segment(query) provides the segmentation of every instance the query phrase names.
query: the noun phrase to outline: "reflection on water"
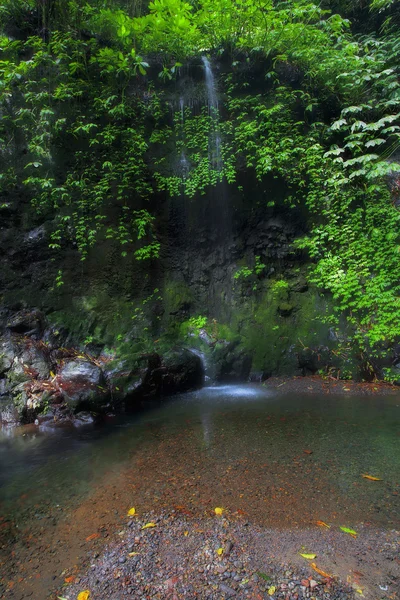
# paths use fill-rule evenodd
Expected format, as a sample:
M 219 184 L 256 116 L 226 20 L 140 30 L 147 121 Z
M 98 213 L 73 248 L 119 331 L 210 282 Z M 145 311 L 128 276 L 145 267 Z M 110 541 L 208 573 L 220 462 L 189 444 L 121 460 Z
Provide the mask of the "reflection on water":
M 395 397 L 335 397 L 328 395 L 280 395 L 255 385 L 209 387 L 172 398 L 136 416 L 120 418 L 102 427 L 73 430 L 58 430 L 52 434 L 32 428 L 2 433 L 0 439 L 0 500 L 3 514 L 19 509 L 22 497 L 24 508 L 42 503 L 65 504 L 84 498 L 105 481 L 128 469 L 138 497 L 144 503 L 150 498 L 173 503 L 188 503 L 195 509 L 217 500 L 234 509 L 245 506 L 249 516 L 267 521 L 290 519 L 297 524 L 317 517 L 325 520 L 339 514 L 392 526 L 399 523 L 400 433 L 400 400 Z M 361 477 L 366 473 L 382 478 L 383 482 L 370 482 Z

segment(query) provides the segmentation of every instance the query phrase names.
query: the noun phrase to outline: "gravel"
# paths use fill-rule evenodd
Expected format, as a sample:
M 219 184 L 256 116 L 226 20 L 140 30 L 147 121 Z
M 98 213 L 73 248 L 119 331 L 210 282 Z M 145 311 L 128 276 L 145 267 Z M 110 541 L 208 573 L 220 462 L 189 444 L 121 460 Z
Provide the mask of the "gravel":
M 398 557 L 399 543 L 399 532 L 361 530 L 357 541 L 337 531 L 308 530 L 271 530 L 227 517 L 206 517 L 194 520 L 176 513 L 149 514 L 130 519 L 112 542 L 99 554 L 89 555 L 79 574 L 80 580 L 59 590 L 59 595 L 70 600 L 75 600 L 81 590 L 89 590 L 93 600 L 121 600 L 125 598 L 178 600 L 182 598 L 198 598 L 206 600 L 236 599 L 333 600 L 348 600 L 358 598 L 382 599 L 397 598 L 400 578 Z M 375 572 L 369 563 L 373 558 L 371 543 L 380 547 Z M 299 552 L 310 552 L 311 547 L 317 554 L 315 561 L 307 561 L 299 556 Z M 141 529 L 146 523 L 158 521 L 155 528 Z M 316 571 L 311 563 L 324 572 L 328 565 L 331 571 L 323 575 Z M 345 573 L 344 563 L 349 574 L 345 583 L 338 575 Z

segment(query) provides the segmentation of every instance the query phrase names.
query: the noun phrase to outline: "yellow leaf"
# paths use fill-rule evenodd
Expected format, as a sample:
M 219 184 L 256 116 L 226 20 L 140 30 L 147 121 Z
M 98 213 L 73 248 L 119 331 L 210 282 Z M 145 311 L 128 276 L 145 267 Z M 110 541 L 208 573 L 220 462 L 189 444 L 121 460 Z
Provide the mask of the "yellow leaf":
M 221 548 L 218 548 L 217 553 L 220 557 L 223 553 L 223 548 L 219 547 Z
M 316 554 L 307 554 L 299 553 L 302 557 L 308 560 L 312 560 L 316 558 Z
M 215 514 L 218 515 L 222 515 L 224 509 L 219 507 L 216 507 L 214 510 Z
M 156 525 L 157 524 L 150 522 L 148 523 L 142 527 L 142 530 L 150 528 L 156 527 Z
M 55 375 L 53 371 L 50 371 L 50 375 L 53 379 L 55 376 Z
M 133 506 L 132 508 L 130 508 L 127 514 L 129 516 L 134 516 L 136 514 L 136 510 Z
M 363 590 L 359 588 L 357 588 L 356 591 L 358 594 L 363 595 Z
M 271 596 L 275 593 L 276 589 L 276 587 L 275 586 L 271 586 L 268 590 L 268 594 Z
M 133 557 L 139 554 L 138 552 L 130 552 L 128 555 L 129 557 Z
M 317 522 L 316 520 L 316 524 L 319 526 L 326 527 L 326 528 L 330 528 L 331 526 L 326 523 L 322 521 L 318 520 Z
M 188 536 L 189 532 L 190 531 L 185 531 L 184 534 L 184 536 Z
M 329 578 L 333 578 L 332 575 L 329 574 L 318 568 L 316 564 L 315 563 L 311 563 L 311 567 L 318 573 L 324 577 Z
M 366 474 L 362 474 L 362 477 L 369 480 L 374 481 L 382 481 L 382 479 Z
M 358 535 L 357 532 L 352 529 L 346 527 L 342 527 L 341 525 L 340 530 L 353 536 L 353 537 Z
M 88 600 L 90 596 L 90 592 L 89 590 L 85 590 L 85 591 L 80 592 L 77 597 L 77 600 Z

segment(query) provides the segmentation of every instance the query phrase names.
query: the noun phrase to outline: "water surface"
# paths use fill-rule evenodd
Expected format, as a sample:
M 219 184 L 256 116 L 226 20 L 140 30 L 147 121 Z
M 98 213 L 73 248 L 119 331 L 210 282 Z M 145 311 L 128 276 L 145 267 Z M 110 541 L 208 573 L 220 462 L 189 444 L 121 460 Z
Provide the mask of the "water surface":
M 2 433 L 0 439 L 0 494 L 2 514 L 20 519 L 33 508 L 39 517 L 52 507 L 65 507 L 82 502 L 112 480 L 121 493 L 131 486 L 132 502 L 147 509 L 159 506 L 185 506 L 189 510 L 202 512 L 214 505 L 221 505 L 232 511 L 243 511 L 249 518 L 263 523 L 293 526 L 305 525 L 316 519 L 327 520 L 366 521 L 376 525 L 392 527 L 399 524 L 400 432 L 400 398 L 390 396 L 336 397 L 329 395 L 281 395 L 260 386 L 243 385 L 211 387 L 171 398 L 135 416 L 118 418 L 101 427 L 78 429 L 36 429 Z M 364 473 L 383 479 L 374 483 L 363 478 Z

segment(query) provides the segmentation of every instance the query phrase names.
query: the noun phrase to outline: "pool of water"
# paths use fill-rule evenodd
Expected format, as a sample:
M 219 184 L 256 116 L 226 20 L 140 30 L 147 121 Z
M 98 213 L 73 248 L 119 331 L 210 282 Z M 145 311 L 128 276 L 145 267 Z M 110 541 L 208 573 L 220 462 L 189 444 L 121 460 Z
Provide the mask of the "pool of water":
M 130 484 L 134 503 L 149 508 L 179 505 L 199 514 L 212 505 L 243 512 L 251 520 L 275 525 L 302 526 L 316 520 L 339 520 L 354 523 L 361 521 L 389 527 L 399 526 L 400 462 L 400 396 L 335 397 L 330 395 L 282 395 L 255 385 L 209 387 L 171 398 L 134 416 L 117 418 L 103 426 L 74 429 L 23 429 L 2 432 L 0 436 L 0 512 L 9 518 L 44 511 L 51 507 L 65 507 L 84 501 L 95 491 L 112 481 L 119 492 Z M 362 478 L 363 473 L 378 477 L 383 481 L 372 481 Z

